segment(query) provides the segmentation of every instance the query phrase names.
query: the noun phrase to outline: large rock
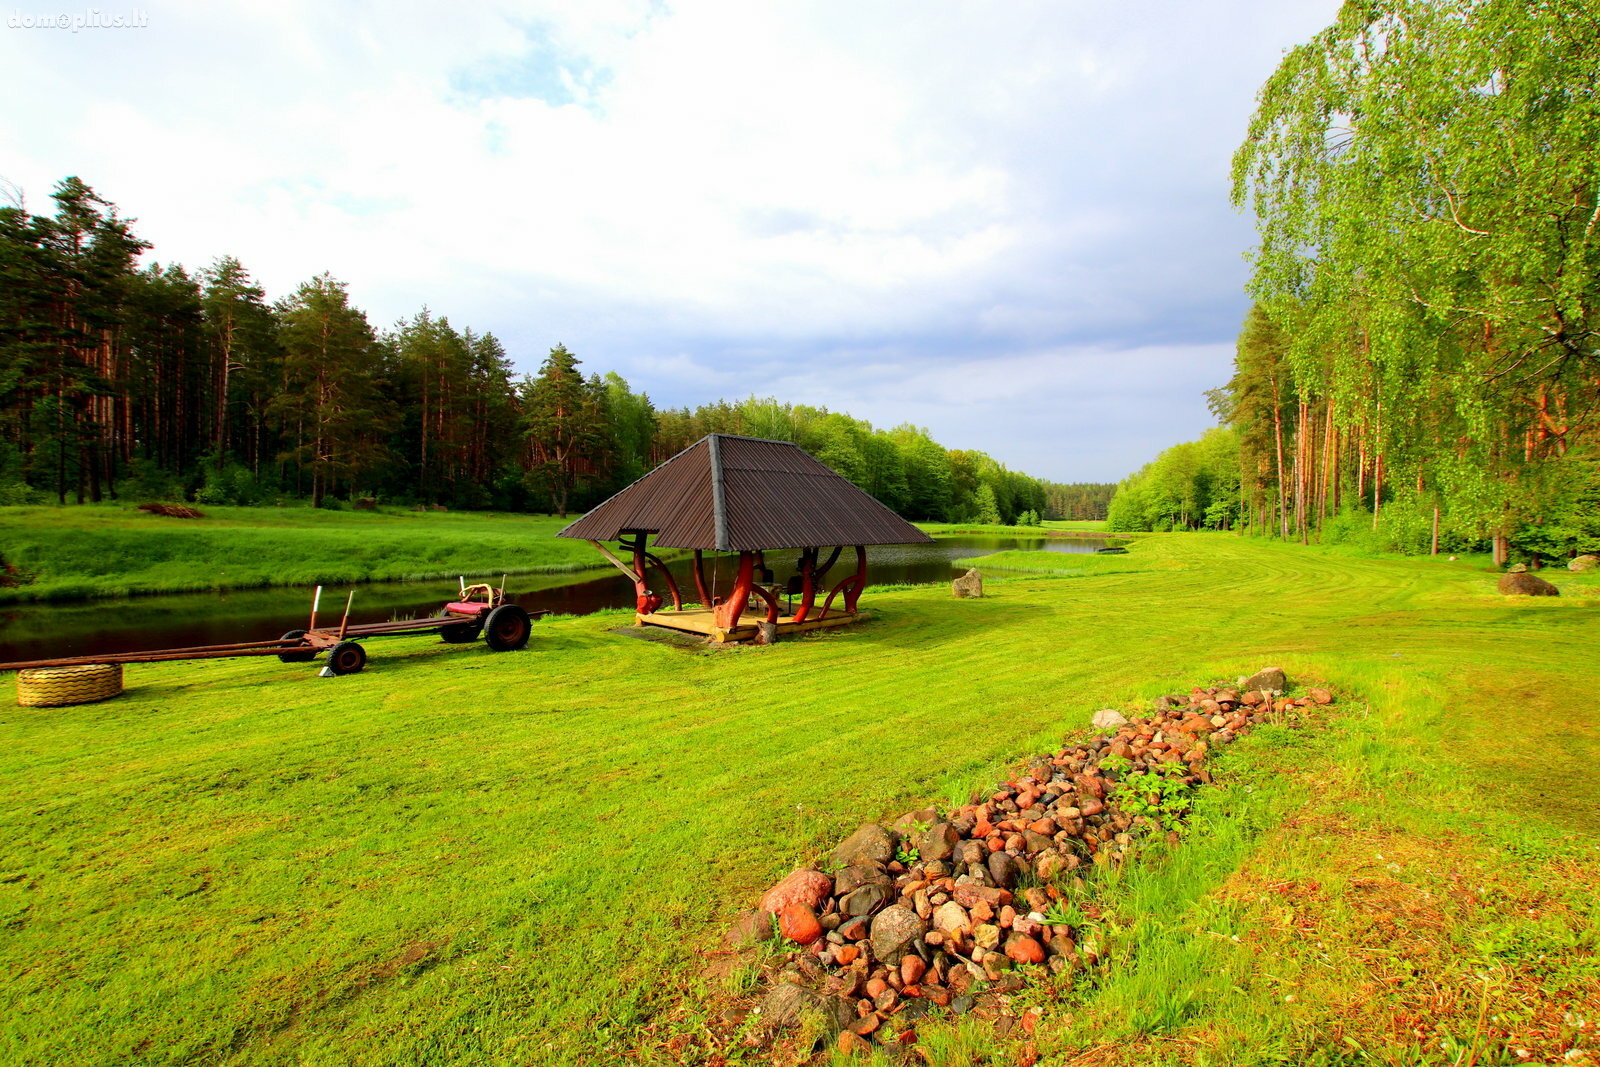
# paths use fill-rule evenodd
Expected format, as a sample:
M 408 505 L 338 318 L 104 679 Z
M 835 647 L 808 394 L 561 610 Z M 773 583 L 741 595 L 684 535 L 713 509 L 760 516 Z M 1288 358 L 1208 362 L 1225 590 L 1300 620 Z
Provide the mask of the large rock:
M 977 569 L 969 569 L 968 573 L 952 581 L 952 593 L 957 598 L 981 598 L 983 594 L 982 575 Z
M 870 937 L 874 957 L 882 963 L 897 964 L 901 958 L 911 947 L 913 942 L 922 937 L 928 930 L 926 922 L 911 908 L 897 903 L 879 912 L 872 922 Z
M 840 901 L 840 910 L 845 916 L 858 917 L 866 916 L 877 910 L 893 897 L 893 889 L 888 884 L 866 884 L 855 890 Z
M 1103 708 L 1095 712 L 1092 719 L 1092 726 L 1098 730 L 1115 730 L 1129 723 L 1128 718 L 1119 711 L 1109 708 Z
M 849 1004 L 837 997 L 824 996 L 793 983 L 781 982 L 771 991 L 762 1003 L 760 1010 L 763 1024 L 774 1029 L 785 1029 L 798 1024 L 805 1015 L 813 1014 L 820 1018 L 830 1035 L 836 1034 L 855 1021 L 856 1014 Z
M 1550 596 L 1559 596 L 1559 590 L 1554 585 L 1531 573 L 1525 572 L 1514 572 L 1503 575 L 1498 582 L 1498 591 L 1505 595 Z
M 916 843 L 921 861 L 947 861 L 951 859 L 960 840 L 960 835 L 947 823 L 937 823 L 926 831 Z
M 864 824 L 833 851 L 832 858 L 834 867 L 847 867 L 859 864 L 887 865 L 894 857 L 898 838 L 893 832 L 878 824 Z
M 780 932 L 783 937 L 802 945 L 809 945 L 823 936 L 824 932 L 813 909 L 806 905 L 797 903 L 792 903 L 783 907 L 777 914 Z
M 933 807 L 929 807 L 905 813 L 897 819 L 890 825 L 890 829 L 903 837 L 913 834 L 920 828 L 929 826 L 940 821 L 939 809 Z
M 1004 851 L 990 853 L 987 866 L 990 876 L 997 887 L 1008 890 L 1014 887 L 1026 871 L 1025 865 L 1015 857 Z
M 939 906 L 933 913 L 932 920 L 935 928 L 945 933 L 949 934 L 970 926 L 970 919 L 966 910 L 959 904 L 952 900 Z
M 761 899 L 758 910 L 765 913 L 777 913 L 790 904 L 802 904 L 814 910 L 820 910 L 833 891 L 835 881 L 823 872 L 810 869 L 801 869 L 795 871 L 768 890 Z
M 1570 561 L 1568 565 L 1569 571 L 1578 572 L 1591 570 L 1600 565 L 1600 557 L 1592 554 L 1585 554 L 1577 557 Z
M 1281 668 L 1273 667 L 1268 667 L 1260 670 L 1255 674 L 1249 677 L 1239 688 L 1246 690 L 1274 690 L 1281 691 L 1288 688 L 1288 680 L 1286 674 Z
M 843 897 L 866 885 L 889 885 L 892 879 L 882 868 L 868 864 L 858 864 L 839 871 L 834 880 L 834 894 Z

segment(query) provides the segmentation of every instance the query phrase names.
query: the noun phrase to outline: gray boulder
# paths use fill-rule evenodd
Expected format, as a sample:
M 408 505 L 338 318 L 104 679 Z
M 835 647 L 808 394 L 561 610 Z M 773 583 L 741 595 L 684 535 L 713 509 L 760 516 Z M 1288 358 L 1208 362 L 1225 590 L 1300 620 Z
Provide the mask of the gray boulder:
M 870 930 L 870 940 L 874 958 L 885 964 L 894 965 L 911 949 L 913 943 L 927 933 L 927 923 L 911 908 L 900 903 L 881 910 L 873 919 Z
M 885 884 L 870 884 L 864 885 L 842 898 L 840 902 L 840 910 L 844 915 L 852 917 L 863 917 L 871 914 L 883 906 L 893 895 L 892 887 Z
M 866 885 L 889 885 L 891 881 L 890 877 L 882 868 L 868 864 L 858 864 L 841 870 L 835 875 L 833 890 L 834 895 L 843 897 Z
M 1600 563 L 1600 557 L 1592 554 L 1585 554 L 1577 557 L 1570 561 L 1568 565 L 1569 571 L 1580 572 L 1595 569 Z
M 1284 671 L 1277 667 L 1268 667 L 1260 670 L 1243 682 L 1239 688 L 1246 690 L 1271 690 L 1282 691 L 1288 689 L 1288 680 Z

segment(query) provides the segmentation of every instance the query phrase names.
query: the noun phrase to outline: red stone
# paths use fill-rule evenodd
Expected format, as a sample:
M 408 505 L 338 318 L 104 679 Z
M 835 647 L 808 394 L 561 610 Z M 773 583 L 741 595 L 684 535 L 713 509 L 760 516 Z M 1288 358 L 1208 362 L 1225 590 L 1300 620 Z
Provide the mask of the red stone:
M 802 945 L 810 945 L 823 936 L 823 930 L 812 908 L 802 904 L 788 904 L 778 912 L 778 917 L 780 932 L 786 938 Z
M 900 972 L 903 983 L 907 986 L 912 986 L 919 982 L 928 969 L 926 963 L 918 956 L 908 954 L 901 960 Z
M 1044 962 L 1045 956 L 1044 949 L 1034 937 L 1014 935 L 1006 942 L 1005 949 L 1006 955 L 1019 963 L 1036 964 Z
M 842 966 L 846 966 L 853 962 L 860 954 L 860 947 L 854 944 L 834 946 L 833 953 L 836 962 Z
M 838 929 L 840 935 L 850 941 L 859 941 L 866 938 L 870 929 L 869 921 L 865 918 L 856 918 L 842 924 Z
M 761 911 L 776 914 L 789 904 L 802 904 L 814 911 L 821 908 L 832 893 L 833 879 L 825 873 L 809 869 L 801 869 L 795 871 L 767 891 L 758 906 Z
M 887 982 L 880 978 L 873 978 L 867 982 L 865 989 L 866 995 L 875 1001 L 882 993 L 890 988 Z

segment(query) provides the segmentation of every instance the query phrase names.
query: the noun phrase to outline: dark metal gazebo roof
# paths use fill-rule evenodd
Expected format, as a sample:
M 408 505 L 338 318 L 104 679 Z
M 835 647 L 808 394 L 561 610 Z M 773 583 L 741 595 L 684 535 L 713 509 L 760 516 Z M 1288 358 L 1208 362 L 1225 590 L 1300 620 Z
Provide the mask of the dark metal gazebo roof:
M 730 551 L 845 545 L 873 545 L 930 542 L 932 538 L 791 442 L 711 433 L 561 530 L 557 536 L 598 541 L 618 540 L 626 531 L 654 532 L 656 544 L 664 547 Z

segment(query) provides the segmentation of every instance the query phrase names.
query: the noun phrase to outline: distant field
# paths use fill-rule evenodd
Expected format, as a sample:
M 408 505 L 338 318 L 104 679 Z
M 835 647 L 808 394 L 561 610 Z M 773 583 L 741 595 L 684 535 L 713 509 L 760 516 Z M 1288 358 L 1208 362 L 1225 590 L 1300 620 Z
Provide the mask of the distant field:
M 107 505 L 103 507 L 0 507 L 0 558 L 34 577 L 30 584 L 0 589 L 0 600 L 43 600 L 284 585 L 453 577 L 462 573 L 549 573 L 594 568 L 595 554 L 585 542 L 552 537 L 568 521 L 555 517 L 481 513 L 327 511 L 305 507 L 281 508 L 205 507 L 203 519 L 175 519 Z
M 1231 750 L 1183 848 L 1118 884 L 1101 885 L 1086 929 L 1117 961 L 1102 980 L 1038 984 L 1012 1001 L 1045 1009 L 1036 1034 L 930 1020 L 918 1029 L 930 1064 L 1156 1064 L 1492 1064 L 1594 1047 L 1592 1006 L 1600 1003 L 1600 659 L 1594 655 L 1600 577 L 1553 572 L 1561 599 L 1504 599 L 1481 567 L 1438 560 L 1366 560 L 1220 534 L 1144 537 L 1128 556 L 1070 559 L 1079 576 L 1022 575 L 990 583 L 986 600 L 956 601 L 942 587 L 866 593 L 874 623 L 766 648 L 701 655 L 606 632 L 626 614 L 540 621 L 528 651 L 502 655 L 415 638 L 373 643 L 367 672 L 319 680 L 307 666 L 256 660 L 130 667 L 128 695 L 106 704 L 53 710 L 17 709 L 0 680 L 0 990 L 0 1063 L 73 1065 L 769 1063 L 715 1021 L 755 978 L 747 967 L 720 978 L 703 970 L 726 922 L 769 884 L 863 821 L 961 798 L 1085 725 L 1092 710 L 1273 664 L 1348 694 L 1321 728 L 1261 731 Z

